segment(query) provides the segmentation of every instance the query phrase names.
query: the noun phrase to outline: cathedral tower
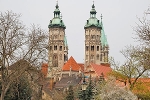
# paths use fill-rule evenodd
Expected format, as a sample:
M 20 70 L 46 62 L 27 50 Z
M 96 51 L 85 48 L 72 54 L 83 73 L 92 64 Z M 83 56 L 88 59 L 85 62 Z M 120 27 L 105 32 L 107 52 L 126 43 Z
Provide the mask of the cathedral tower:
M 61 69 L 64 64 L 68 59 L 68 49 L 67 40 L 65 35 L 65 31 L 66 27 L 63 22 L 62 17 L 60 15 L 61 11 L 60 13 L 59 7 L 57 2 L 56 7 L 56 9 L 54 11 L 54 17 L 51 21 L 50 19 L 50 22 L 48 26 L 49 30 L 49 64 L 48 62 L 49 67 L 49 71 L 53 70 L 53 69 L 58 71 L 61 70 Z
M 96 17 L 96 13 L 97 13 L 95 9 L 95 5 L 93 3 L 92 8 L 90 12 L 90 17 L 87 21 L 85 27 L 84 25 L 85 33 L 85 66 L 87 66 L 91 63 L 99 64 L 104 63 L 108 63 L 108 47 L 109 49 L 106 36 L 104 32 L 104 29 L 102 21 L 102 17 L 101 16 L 101 21 L 99 21 Z

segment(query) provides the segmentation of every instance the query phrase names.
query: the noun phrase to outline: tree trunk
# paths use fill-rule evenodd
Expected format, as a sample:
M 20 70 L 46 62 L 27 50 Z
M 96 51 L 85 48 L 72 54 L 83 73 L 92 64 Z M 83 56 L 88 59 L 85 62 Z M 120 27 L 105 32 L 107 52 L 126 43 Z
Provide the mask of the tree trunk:
M 4 100 L 5 92 L 4 85 L 2 83 L 2 88 L 0 100 Z
M 1 92 L 1 95 L 0 100 L 4 100 L 4 92 Z

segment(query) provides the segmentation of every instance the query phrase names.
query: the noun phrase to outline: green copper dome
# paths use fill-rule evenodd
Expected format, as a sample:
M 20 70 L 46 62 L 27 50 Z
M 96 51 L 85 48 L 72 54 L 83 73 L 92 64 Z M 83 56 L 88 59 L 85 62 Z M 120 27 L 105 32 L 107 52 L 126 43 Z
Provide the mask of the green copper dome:
M 96 18 L 89 18 L 87 21 L 86 26 L 85 24 L 84 28 L 87 28 L 91 26 L 95 26 L 101 28 L 101 24 L 100 24 L 98 19 Z
M 54 11 L 54 17 L 51 21 L 50 19 L 50 22 L 48 26 L 48 28 L 55 27 L 59 27 L 66 28 L 66 27 L 63 22 L 63 21 L 60 16 L 60 12 L 58 4 L 56 4 L 56 9 Z
M 91 26 L 95 26 L 99 28 L 101 28 L 101 25 L 99 21 L 96 17 L 96 13 L 98 12 L 96 12 L 94 4 L 93 3 L 92 8 L 90 12 L 90 17 L 87 21 L 84 27 L 85 28 L 87 28 Z

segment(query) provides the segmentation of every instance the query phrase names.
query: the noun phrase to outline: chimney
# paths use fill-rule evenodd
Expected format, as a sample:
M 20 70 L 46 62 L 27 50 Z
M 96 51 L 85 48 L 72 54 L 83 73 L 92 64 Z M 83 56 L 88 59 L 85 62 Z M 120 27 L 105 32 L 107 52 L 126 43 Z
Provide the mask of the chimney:
M 52 90 L 54 86 L 54 78 L 52 76 L 50 79 L 50 90 Z

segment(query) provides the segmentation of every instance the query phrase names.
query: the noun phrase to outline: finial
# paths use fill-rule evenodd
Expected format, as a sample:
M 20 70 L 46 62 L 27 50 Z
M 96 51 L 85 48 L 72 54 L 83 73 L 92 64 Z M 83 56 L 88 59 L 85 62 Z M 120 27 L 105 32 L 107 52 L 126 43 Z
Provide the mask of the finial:
M 56 8 L 60 7 L 58 5 L 58 0 L 56 0 Z
M 101 17 L 101 23 L 102 21 L 102 16 L 103 18 L 102 13 L 100 17 Z
M 95 8 L 94 4 L 94 0 L 93 1 L 92 9 L 93 8 Z

